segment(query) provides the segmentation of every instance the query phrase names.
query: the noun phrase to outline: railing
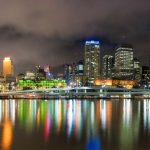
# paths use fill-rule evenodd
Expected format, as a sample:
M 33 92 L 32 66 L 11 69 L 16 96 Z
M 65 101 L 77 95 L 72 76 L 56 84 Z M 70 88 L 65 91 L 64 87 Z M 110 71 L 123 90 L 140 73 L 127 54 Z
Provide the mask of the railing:
M 124 88 L 108 87 L 94 86 L 92 87 L 84 87 L 66 88 L 57 88 L 43 89 L 29 90 L 25 90 L 11 91 L 0 93 L 0 97 L 1 96 L 18 95 L 27 94 L 39 95 L 42 94 L 49 95 L 68 96 L 91 96 L 112 95 L 119 95 L 128 94 L 149 95 L 150 97 L 150 90 L 138 89 L 128 89 Z

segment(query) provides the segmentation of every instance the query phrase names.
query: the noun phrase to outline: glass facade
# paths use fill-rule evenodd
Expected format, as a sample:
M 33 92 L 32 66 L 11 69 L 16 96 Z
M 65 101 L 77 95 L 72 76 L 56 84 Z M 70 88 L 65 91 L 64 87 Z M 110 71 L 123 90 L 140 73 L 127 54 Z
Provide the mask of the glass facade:
M 140 61 L 135 58 L 134 61 L 134 78 L 137 82 L 138 83 L 142 82 L 141 81 L 142 73 L 142 69 Z
M 102 71 L 103 77 L 104 79 L 108 79 L 112 77 L 112 73 L 114 65 L 114 57 L 110 55 L 105 55 L 103 58 L 103 73 Z
M 85 45 L 85 49 L 84 64 L 84 77 L 87 83 L 93 84 L 95 79 L 98 79 L 100 76 L 100 45 L 98 41 L 86 41 Z
M 133 79 L 134 77 L 134 72 L 133 57 L 133 48 L 129 47 L 120 47 L 116 50 L 115 57 L 115 77 L 123 79 Z

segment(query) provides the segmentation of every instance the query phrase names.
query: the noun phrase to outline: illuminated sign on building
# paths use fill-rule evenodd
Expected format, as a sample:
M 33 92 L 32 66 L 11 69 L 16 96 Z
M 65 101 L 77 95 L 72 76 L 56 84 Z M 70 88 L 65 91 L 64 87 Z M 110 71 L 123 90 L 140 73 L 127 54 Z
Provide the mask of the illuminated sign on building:
M 86 41 L 86 44 L 94 44 L 95 46 L 95 44 L 99 45 L 100 44 L 99 41 L 96 41 L 92 40 L 90 41 Z

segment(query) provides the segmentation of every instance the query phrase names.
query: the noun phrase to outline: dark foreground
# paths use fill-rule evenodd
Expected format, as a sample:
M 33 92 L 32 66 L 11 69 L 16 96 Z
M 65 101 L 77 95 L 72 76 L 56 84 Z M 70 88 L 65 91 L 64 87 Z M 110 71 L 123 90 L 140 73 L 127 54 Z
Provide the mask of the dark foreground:
M 129 100 L 131 99 L 118 100 L 112 99 L 114 100 L 0 100 L 0 149 L 3 150 L 149 150 L 150 146 L 150 100 Z

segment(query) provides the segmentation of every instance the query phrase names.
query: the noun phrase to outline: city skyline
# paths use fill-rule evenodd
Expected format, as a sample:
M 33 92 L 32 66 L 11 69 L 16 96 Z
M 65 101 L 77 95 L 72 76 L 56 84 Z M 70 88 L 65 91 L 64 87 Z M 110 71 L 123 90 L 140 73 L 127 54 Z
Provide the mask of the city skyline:
M 54 64 L 53 66 L 50 64 L 42 64 L 42 65 L 37 62 L 37 64 L 33 65 L 30 64 L 27 68 L 26 70 L 24 67 L 22 71 L 18 70 L 18 66 L 17 66 L 13 63 L 14 64 L 14 68 L 13 73 L 14 71 L 15 75 L 17 75 L 21 73 L 26 73 L 28 71 L 35 71 L 37 66 L 42 67 L 43 69 L 48 66 L 51 68 L 50 72 L 52 72 L 56 75 L 60 73 L 63 73 L 64 71 L 64 65 L 69 64 L 77 63 L 77 62 L 81 61 L 85 61 L 85 56 L 84 56 L 85 47 L 83 47 L 83 55 L 82 53 L 83 57 L 81 59 L 77 59 L 77 61 L 75 58 L 73 59 L 69 62 L 61 64 L 55 66 Z M 100 62 L 100 68 L 99 72 L 102 76 L 103 72 L 103 57 L 105 57 L 107 55 L 111 56 L 115 58 L 116 53 L 115 52 L 117 48 L 123 45 L 126 45 L 128 48 L 128 46 L 133 48 L 134 49 L 134 47 L 130 44 L 126 43 L 122 43 L 118 44 L 117 45 L 112 51 L 113 52 L 109 53 L 110 52 L 103 54 L 101 49 L 102 45 L 101 45 L 100 41 L 96 40 L 94 40 L 94 38 L 90 40 L 85 40 L 83 44 L 85 46 L 87 42 L 98 42 L 100 47 L 99 52 L 100 52 L 99 56 Z M 9 58 L 9 59 L 11 58 L 15 63 L 15 61 L 12 57 L 8 56 L 4 56 L 6 57 L 0 58 L 0 73 L 3 74 L 3 61 L 5 58 Z M 136 57 L 135 53 L 135 49 L 134 52 L 134 57 L 132 57 L 136 59 L 138 58 L 142 66 L 145 66 L 150 67 L 150 66 L 149 62 L 147 64 L 143 64 L 141 60 L 137 57 Z M 147 56 L 149 60 L 148 61 L 150 61 L 150 57 L 149 55 Z
M 0 2 L 0 132 L 0 150 L 48 150 L 50 149 L 59 150 L 149 150 L 150 140 L 150 54 L 150 0 L 5 0 Z
M 23 70 L 27 70 L 38 64 L 41 65 L 45 65 L 49 64 L 55 66 L 71 62 L 73 58 L 77 61 L 83 58 L 84 44 L 82 42 L 89 38 L 96 37 L 100 42 L 102 55 L 107 53 L 111 54 L 117 44 L 123 42 L 131 43 L 135 49 L 135 54 L 143 63 L 148 65 L 149 61 L 149 51 L 150 47 L 149 42 L 150 38 L 149 19 L 149 10 L 150 6 L 147 0 L 142 1 L 138 0 L 136 2 L 127 0 L 128 1 L 122 1 L 118 0 L 112 1 L 101 1 L 97 0 L 91 1 L 92 0 L 84 1 L 69 1 L 71 2 L 63 1 L 59 2 L 55 0 L 47 1 L 49 0 L 39 1 L 32 0 L 28 1 L 21 1 L 15 0 L 12 2 L 0 2 L 1 9 L 0 10 L 0 49 L 1 59 L 9 55 L 14 61 L 15 66 L 17 66 L 17 72 L 22 72 Z

